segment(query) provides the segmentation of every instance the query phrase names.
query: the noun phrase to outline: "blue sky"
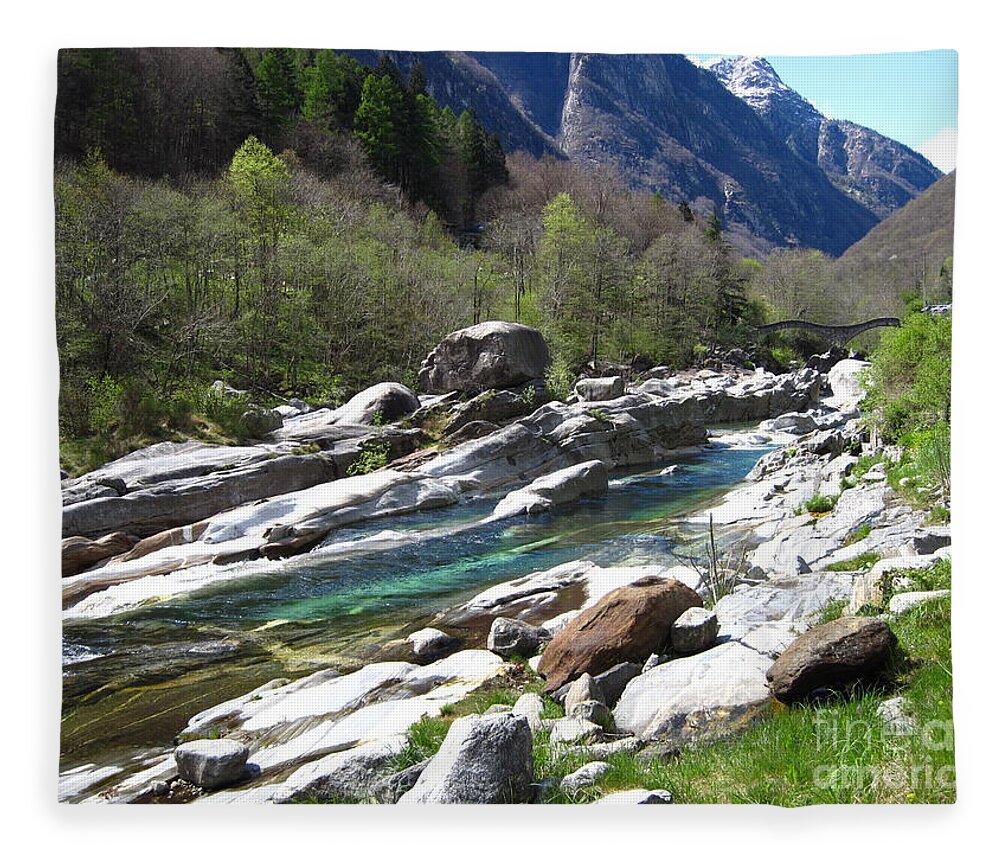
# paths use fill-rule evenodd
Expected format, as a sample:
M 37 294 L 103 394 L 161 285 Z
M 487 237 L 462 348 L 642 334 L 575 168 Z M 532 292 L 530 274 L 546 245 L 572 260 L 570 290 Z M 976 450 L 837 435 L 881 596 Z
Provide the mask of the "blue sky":
M 834 56 L 767 56 L 768 60 L 785 83 L 797 91 L 828 117 L 849 120 L 873 129 L 922 153 L 942 170 L 949 171 L 954 167 L 957 130 L 958 54 L 953 51 L 932 51 Z

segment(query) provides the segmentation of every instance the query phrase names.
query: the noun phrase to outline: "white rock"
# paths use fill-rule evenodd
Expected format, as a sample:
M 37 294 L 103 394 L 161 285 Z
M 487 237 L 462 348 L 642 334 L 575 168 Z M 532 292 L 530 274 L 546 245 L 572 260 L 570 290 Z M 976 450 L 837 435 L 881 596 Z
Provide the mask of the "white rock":
M 550 737 L 550 743 L 571 744 L 584 744 L 600 738 L 603 732 L 599 725 L 585 720 L 571 717 L 565 717 L 553 721 Z
M 590 762 L 563 778 L 560 783 L 560 789 L 568 794 L 572 794 L 593 785 L 602 776 L 611 769 L 611 765 L 606 762 Z
M 606 466 L 599 460 L 593 460 L 568 467 L 537 479 L 525 488 L 511 492 L 497 504 L 492 515 L 492 520 L 525 514 L 533 514 L 549 510 L 556 506 L 584 497 L 599 497 L 607 491 L 608 483 Z
M 889 602 L 888 610 L 891 615 L 898 615 L 924 603 L 946 597 L 950 595 L 949 589 L 923 592 L 906 592 L 893 595 Z
M 763 712 L 770 695 L 765 673 L 774 660 L 736 642 L 721 645 L 694 656 L 672 660 L 643 673 L 629 683 L 614 710 L 615 722 L 619 729 L 646 740 L 654 738 L 680 746 L 694 739 L 712 739 L 729 734 Z
M 701 607 L 690 607 L 676 619 L 671 628 L 671 645 L 678 652 L 682 654 L 689 654 L 697 652 L 709 647 L 714 643 L 719 629 L 719 622 L 716 613 Z
M 595 802 L 602 804 L 619 804 L 626 805 L 649 804 L 669 804 L 673 802 L 672 795 L 667 790 L 657 790 L 635 789 L 606 795 Z

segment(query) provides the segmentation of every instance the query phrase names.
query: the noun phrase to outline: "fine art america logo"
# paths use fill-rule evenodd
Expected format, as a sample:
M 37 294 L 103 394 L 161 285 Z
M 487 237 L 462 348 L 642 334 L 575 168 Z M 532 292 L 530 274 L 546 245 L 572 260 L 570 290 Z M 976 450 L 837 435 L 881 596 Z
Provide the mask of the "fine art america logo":
M 955 765 L 941 765 L 930 762 L 932 752 L 954 751 L 954 723 L 950 720 L 932 720 L 918 727 L 905 720 L 889 721 L 878 727 L 862 720 L 845 722 L 821 717 L 815 721 L 817 743 L 834 750 L 845 760 L 816 766 L 812 774 L 814 784 L 820 789 L 841 789 L 877 787 L 889 793 L 912 793 L 919 789 L 955 788 L 956 780 Z M 864 752 L 894 746 L 911 746 L 915 754 L 909 762 L 866 762 Z

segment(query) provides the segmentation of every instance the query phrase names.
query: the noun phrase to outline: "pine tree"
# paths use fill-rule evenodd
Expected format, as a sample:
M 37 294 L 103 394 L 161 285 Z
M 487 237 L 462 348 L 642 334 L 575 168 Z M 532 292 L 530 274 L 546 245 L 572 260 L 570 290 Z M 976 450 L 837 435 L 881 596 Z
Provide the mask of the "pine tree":
M 262 58 L 255 68 L 258 101 L 263 119 L 270 129 L 277 131 L 284 127 L 290 120 L 299 106 L 300 98 L 294 51 L 287 49 L 269 49 Z
M 361 140 L 374 167 L 388 180 L 398 183 L 401 172 L 401 157 L 403 150 L 403 94 L 396 80 L 388 74 L 372 74 L 365 81 L 362 89 L 360 103 L 355 114 L 354 123 L 355 134 Z

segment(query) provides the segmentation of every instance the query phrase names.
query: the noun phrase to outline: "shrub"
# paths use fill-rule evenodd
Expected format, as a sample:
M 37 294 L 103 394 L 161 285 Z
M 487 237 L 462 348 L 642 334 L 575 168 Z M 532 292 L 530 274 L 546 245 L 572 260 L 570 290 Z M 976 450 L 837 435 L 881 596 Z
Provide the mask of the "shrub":
M 816 494 L 805 503 L 805 507 L 808 512 L 816 514 L 821 513 L 827 513 L 833 510 L 839 497 L 835 496 L 827 496 Z
M 575 377 L 565 357 L 556 355 L 546 371 L 545 382 L 547 393 L 554 400 L 564 401 L 572 394 Z
M 249 396 L 244 394 L 227 394 L 210 387 L 201 397 L 201 408 L 206 418 L 217 425 L 222 432 L 239 440 L 246 438 L 248 429 L 242 415 L 250 409 L 251 404 Z
M 940 422 L 950 422 L 951 392 L 951 321 L 949 316 L 937 317 L 929 314 L 915 313 L 907 317 L 900 328 L 886 331 L 872 357 L 872 365 L 864 380 L 866 392 L 865 408 L 886 440 L 895 441 L 909 432 L 931 429 Z
M 90 394 L 89 403 L 89 422 L 91 430 L 101 436 L 109 437 L 118 425 L 119 419 L 119 411 L 123 389 L 120 382 L 108 376 L 90 378 L 87 383 Z
M 388 464 L 390 445 L 387 440 L 370 439 L 363 441 L 358 459 L 347 468 L 347 475 L 351 476 L 367 474 L 382 468 Z
M 919 590 L 932 591 L 947 589 L 951 589 L 951 559 L 941 559 L 927 569 L 907 571 L 907 575 Z

